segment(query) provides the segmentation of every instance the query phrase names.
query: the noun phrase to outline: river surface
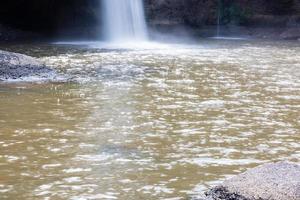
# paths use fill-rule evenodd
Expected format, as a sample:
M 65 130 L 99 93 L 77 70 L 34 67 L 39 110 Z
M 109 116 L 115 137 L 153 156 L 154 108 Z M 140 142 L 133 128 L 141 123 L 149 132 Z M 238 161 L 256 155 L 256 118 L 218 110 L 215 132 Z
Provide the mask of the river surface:
M 227 178 L 263 163 L 282 160 L 299 161 L 300 155 L 300 42 L 285 42 L 241 40 L 204 40 L 195 45 L 159 45 L 155 48 L 113 49 L 94 46 L 64 44 L 49 44 L 7 45 L 0 48 L 38 57 L 48 65 L 57 69 L 60 73 L 72 76 L 75 81 L 64 83 L 16 83 L 12 82 L 0 84 L 0 199 L 52 200 L 65 199 L 75 200 L 94 199 L 120 199 L 129 200 L 148 199 L 152 200 L 163 199 L 174 200 L 194 198 L 203 193 L 206 189 L 219 183 Z

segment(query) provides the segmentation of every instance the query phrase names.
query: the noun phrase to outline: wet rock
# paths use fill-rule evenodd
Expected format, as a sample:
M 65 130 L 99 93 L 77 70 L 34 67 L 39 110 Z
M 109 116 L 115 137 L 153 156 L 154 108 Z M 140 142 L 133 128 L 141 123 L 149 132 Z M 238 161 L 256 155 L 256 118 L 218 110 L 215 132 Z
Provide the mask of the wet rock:
M 0 42 L 15 41 L 13 42 L 20 41 L 29 40 L 34 38 L 35 40 L 35 42 L 38 38 L 42 38 L 41 37 L 39 34 L 28 31 L 24 31 L 14 28 L 13 28 L 0 24 Z
M 244 197 L 236 193 L 233 193 L 229 191 L 225 187 L 221 186 L 211 189 L 209 192 L 206 193 L 207 198 L 203 200 L 251 200 Z
M 55 71 L 49 68 L 42 64 L 36 59 L 32 57 L 21 54 L 4 51 L 0 51 L 0 81 L 11 80 L 24 80 L 27 78 L 45 79 L 49 80 L 55 77 Z
M 220 185 L 212 189 L 206 193 L 206 200 L 300 200 L 300 165 L 292 163 L 284 162 L 280 162 L 278 163 L 266 164 L 253 169 L 247 171 L 226 181 Z

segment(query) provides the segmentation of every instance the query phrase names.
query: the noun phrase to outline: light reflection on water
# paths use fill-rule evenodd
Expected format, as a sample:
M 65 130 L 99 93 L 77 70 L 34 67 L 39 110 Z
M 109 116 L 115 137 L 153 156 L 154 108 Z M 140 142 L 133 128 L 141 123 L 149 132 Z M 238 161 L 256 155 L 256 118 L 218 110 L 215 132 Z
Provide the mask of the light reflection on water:
M 102 50 L 68 46 L 12 46 L 7 48 L 20 50 L 39 57 L 46 63 L 75 76 L 80 83 L 52 84 L 0 84 L 0 195 L 5 199 L 77 199 L 164 199 L 168 198 L 183 199 L 201 193 L 211 185 L 215 185 L 224 179 L 261 163 L 285 159 L 299 162 L 300 152 L 300 48 L 295 44 L 286 42 L 246 41 L 205 41 L 201 45 L 189 46 L 176 45 L 161 49 Z

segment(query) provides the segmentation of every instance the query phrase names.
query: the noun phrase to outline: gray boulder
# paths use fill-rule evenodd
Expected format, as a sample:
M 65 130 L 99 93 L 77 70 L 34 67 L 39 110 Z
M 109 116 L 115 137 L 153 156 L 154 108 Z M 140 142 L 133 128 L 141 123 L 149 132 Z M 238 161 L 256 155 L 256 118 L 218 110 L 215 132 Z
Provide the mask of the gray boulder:
M 226 181 L 220 185 L 212 189 L 206 193 L 206 200 L 300 200 L 300 165 L 292 163 L 286 162 L 281 162 L 277 163 L 266 164 L 247 171 Z
M 32 57 L 21 54 L 4 51 L 0 50 L 0 81 L 13 80 L 26 80 L 26 78 L 32 78 L 48 80 L 52 79 L 55 75 L 55 71 L 47 67 L 36 59 Z

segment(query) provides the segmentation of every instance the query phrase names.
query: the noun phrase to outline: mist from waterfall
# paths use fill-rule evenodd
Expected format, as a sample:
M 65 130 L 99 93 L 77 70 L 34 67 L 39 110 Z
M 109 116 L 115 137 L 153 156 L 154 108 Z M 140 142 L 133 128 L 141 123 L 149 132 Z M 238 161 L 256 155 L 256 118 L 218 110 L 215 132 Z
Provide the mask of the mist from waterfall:
M 119 42 L 121 43 L 143 41 L 147 41 L 148 39 L 147 28 L 144 11 L 143 0 L 102 0 L 102 8 L 104 31 L 104 36 L 106 41 L 113 42 Z

